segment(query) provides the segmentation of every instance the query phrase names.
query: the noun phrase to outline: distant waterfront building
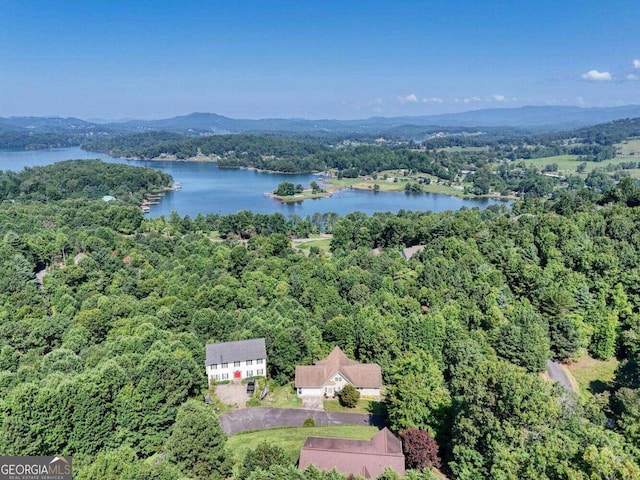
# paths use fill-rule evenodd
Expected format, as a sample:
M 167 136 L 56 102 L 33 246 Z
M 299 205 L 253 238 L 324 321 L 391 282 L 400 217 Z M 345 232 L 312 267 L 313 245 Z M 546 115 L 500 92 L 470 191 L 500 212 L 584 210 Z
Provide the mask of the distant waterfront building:
M 206 357 L 205 361 L 206 371 L 210 383 L 212 382 L 230 380 L 239 380 L 259 376 L 266 377 L 267 358 L 264 338 L 253 339 L 211 344 L 206 344 Z

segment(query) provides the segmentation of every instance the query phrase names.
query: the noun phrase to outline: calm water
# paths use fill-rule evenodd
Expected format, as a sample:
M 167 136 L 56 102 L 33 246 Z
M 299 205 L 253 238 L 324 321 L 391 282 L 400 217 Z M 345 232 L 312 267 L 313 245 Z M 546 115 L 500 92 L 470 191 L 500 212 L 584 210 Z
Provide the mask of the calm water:
M 234 169 L 221 169 L 214 163 L 143 161 L 130 161 L 97 153 L 89 152 L 74 148 L 33 151 L 0 151 L 0 170 L 19 171 L 26 167 L 49 165 L 62 160 L 98 158 L 106 162 L 153 167 L 168 173 L 183 186 L 181 190 L 167 193 L 159 205 L 152 206 L 149 216 L 154 217 L 163 215 L 168 216 L 174 209 L 180 216 L 189 215 L 193 217 L 199 213 L 234 213 L 241 210 L 249 210 L 261 213 L 281 212 L 285 215 L 296 214 L 302 217 L 316 213 L 333 212 L 343 215 L 356 211 L 372 214 L 377 211 L 420 210 L 441 211 L 477 207 L 482 208 L 503 202 L 495 199 L 462 199 L 445 195 L 429 194 L 411 196 L 400 193 L 381 192 L 377 193 L 354 190 L 343 190 L 335 193 L 332 197 L 291 204 L 284 204 L 263 194 L 275 190 L 279 182 L 286 181 L 307 186 L 315 177 L 310 174 L 286 175 Z

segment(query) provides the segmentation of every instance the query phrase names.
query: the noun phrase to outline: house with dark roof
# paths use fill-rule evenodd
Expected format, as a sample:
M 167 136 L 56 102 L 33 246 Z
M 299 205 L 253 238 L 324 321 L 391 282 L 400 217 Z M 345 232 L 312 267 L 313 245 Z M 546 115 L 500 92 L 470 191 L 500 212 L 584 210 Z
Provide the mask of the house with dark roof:
M 213 382 L 227 380 L 238 380 L 258 376 L 266 376 L 266 370 L 267 358 L 264 338 L 253 339 L 219 343 L 211 344 L 206 344 L 206 357 L 205 362 L 206 372 L 210 383 Z
M 362 396 L 379 397 L 382 384 L 382 378 L 380 366 L 376 364 L 362 364 L 348 358 L 340 348 L 336 346 L 326 359 L 320 360 L 309 366 L 297 366 L 295 372 L 295 388 L 299 396 L 321 396 L 332 397 L 346 385 L 350 384 L 358 390 Z
M 369 440 L 361 440 L 315 437 L 308 437 L 300 453 L 299 468 L 304 469 L 312 465 L 322 470 L 330 470 L 334 469 L 346 475 L 350 474 L 367 478 L 376 478 L 384 473 L 385 467 L 394 470 L 402 477 L 405 472 L 405 458 L 403 453 L 401 441 L 385 427 Z

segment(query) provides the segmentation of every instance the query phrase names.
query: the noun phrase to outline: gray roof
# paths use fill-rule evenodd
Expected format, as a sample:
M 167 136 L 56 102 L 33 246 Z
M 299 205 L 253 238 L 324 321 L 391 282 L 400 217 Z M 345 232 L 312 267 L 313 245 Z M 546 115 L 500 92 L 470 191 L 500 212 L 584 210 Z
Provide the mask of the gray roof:
M 206 356 L 205 365 L 228 363 L 239 361 L 262 359 L 266 359 L 265 338 L 252 339 L 212 344 L 206 344 Z
M 402 250 L 402 254 L 406 260 L 411 258 L 418 253 L 423 251 L 426 247 L 426 245 L 418 245 L 410 247 L 409 247 Z

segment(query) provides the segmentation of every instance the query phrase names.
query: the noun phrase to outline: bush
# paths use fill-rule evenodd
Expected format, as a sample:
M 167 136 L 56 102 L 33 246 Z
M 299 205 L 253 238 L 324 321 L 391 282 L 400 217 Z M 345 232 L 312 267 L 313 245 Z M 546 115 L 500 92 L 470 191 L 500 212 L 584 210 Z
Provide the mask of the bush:
M 309 427 L 307 428 L 315 427 L 315 421 L 313 418 L 309 417 L 305 419 L 303 423 L 303 427 Z
M 360 398 L 360 392 L 356 388 L 349 384 L 348 384 L 340 390 L 337 394 L 341 405 L 348 408 L 354 408 L 357 404 Z

